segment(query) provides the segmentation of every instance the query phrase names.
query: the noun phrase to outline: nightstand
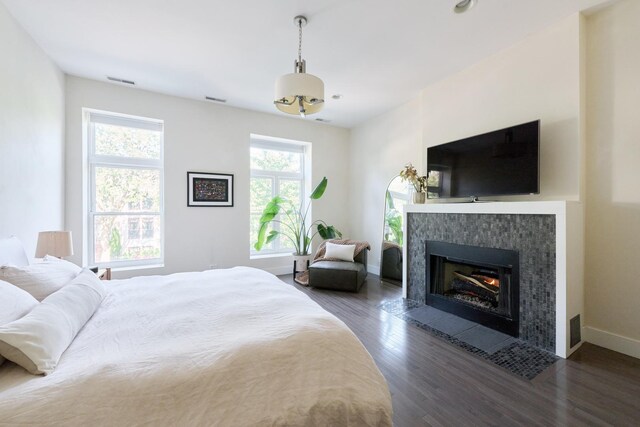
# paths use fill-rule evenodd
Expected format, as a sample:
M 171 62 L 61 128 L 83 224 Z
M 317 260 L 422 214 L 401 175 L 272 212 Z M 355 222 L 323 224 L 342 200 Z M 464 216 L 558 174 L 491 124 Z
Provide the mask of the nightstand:
M 100 280 L 111 280 L 111 268 L 102 268 L 98 270 L 96 274 L 97 274 Z

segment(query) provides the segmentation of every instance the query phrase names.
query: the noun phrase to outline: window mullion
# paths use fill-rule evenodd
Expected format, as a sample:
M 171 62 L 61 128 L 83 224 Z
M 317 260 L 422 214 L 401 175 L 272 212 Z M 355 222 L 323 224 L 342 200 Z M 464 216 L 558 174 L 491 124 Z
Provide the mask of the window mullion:
M 279 193 L 279 181 L 276 175 L 272 176 L 272 198 L 277 196 Z M 279 236 L 273 241 L 274 243 L 274 250 L 279 251 L 281 246 L 281 236 Z M 282 224 L 278 223 L 273 224 L 275 225 L 274 230 L 277 226 L 277 231 L 281 233 L 281 225 Z M 280 213 L 280 218 L 276 218 L 281 221 L 281 215 Z

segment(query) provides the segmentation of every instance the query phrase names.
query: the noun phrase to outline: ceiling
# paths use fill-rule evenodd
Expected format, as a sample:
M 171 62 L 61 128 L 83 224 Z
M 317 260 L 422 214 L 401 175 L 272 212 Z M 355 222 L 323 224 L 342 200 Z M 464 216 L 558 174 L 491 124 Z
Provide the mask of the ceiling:
M 338 126 L 352 127 L 411 99 L 424 87 L 503 49 L 571 14 L 608 1 L 604 0 L 479 0 L 476 6 L 465 14 L 454 14 L 452 10 L 457 0 L 243 0 L 1 0 L 18 21 L 65 73 L 105 81 L 107 75 L 133 80 L 138 88 L 201 100 L 206 96 L 227 99 L 227 105 L 278 114 L 273 104 L 274 82 L 279 75 L 292 72 L 297 52 L 297 30 L 293 23 L 293 16 L 304 13 L 310 21 L 303 31 L 303 58 L 307 60 L 307 71 L 324 79 L 326 104 L 323 111 L 306 119 L 323 118 Z M 342 100 L 331 99 L 332 94 L 343 94 Z

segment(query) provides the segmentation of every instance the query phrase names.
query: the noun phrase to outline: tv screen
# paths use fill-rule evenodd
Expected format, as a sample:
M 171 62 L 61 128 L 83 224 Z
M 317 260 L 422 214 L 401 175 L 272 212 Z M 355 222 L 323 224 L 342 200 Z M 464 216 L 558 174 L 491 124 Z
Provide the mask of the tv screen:
M 428 186 L 427 191 L 428 198 L 449 198 L 528 194 L 539 194 L 539 121 L 535 121 L 428 148 L 427 155 Z

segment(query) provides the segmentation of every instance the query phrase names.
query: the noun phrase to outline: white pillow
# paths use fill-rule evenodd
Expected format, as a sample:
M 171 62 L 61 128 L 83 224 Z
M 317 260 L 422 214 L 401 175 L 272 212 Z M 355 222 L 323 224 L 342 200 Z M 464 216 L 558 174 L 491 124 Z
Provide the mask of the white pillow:
M 29 314 L 8 324 L 0 326 L 0 354 L 23 367 L 32 374 L 48 374 L 54 371 L 62 354 L 66 350 L 80 330 L 91 317 L 99 306 L 105 295 L 105 289 L 103 284 L 95 274 L 86 268 L 71 282 L 58 291 L 52 294 L 35 307 Z
M 23 246 L 19 239 L 14 236 L 8 238 L 0 239 L 0 266 L 5 265 L 10 265 L 25 266 L 29 264 L 29 261 Z
M 327 242 L 325 248 L 325 258 L 330 258 L 353 262 L 356 245 L 343 245 Z
M 13 321 L 21 318 L 30 312 L 34 307 L 38 305 L 38 302 L 35 298 L 25 291 L 5 281 L 0 281 L 0 326 L 4 325 Z M 0 354 L 0 365 L 3 363 L 4 359 Z
M 8 282 L 28 292 L 40 301 L 61 288 L 75 278 L 82 269 L 74 264 L 67 261 L 57 259 L 55 261 L 46 258 L 39 262 L 25 266 L 4 266 L 0 267 L 0 279 Z

